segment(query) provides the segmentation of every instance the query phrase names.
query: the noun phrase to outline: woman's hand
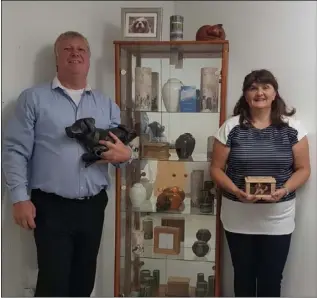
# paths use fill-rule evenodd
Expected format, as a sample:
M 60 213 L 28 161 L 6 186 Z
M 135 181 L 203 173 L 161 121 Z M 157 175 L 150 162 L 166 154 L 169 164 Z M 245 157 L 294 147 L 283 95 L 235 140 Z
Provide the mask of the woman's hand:
M 238 189 L 234 194 L 241 202 L 248 203 L 253 203 L 260 199 L 258 198 L 254 195 L 248 195 L 247 193 L 240 189 Z
M 286 188 L 282 188 L 278 189 L 274 192 L 270 195 L 272 196 L 264 197 L 263 196 L 263 200 L 271 202 L 276 202 L 283 198 L 285 195 L 286 197 L 287 192 L 288 192 Z

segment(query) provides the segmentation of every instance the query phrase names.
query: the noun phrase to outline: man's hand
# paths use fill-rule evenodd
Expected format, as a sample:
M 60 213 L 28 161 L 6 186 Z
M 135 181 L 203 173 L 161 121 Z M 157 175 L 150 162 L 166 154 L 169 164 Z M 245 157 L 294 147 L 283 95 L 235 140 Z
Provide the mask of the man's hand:
M 131 151 L 127 146 L 123 144 L 119 138 L 115 135 L 109 131 L 109 135 L 113 138 L 114 142 L 114 143 L 107 141 L 102 141 L 104 140 L 99 141 L 99 143 L 108 147 L 110 149 L 106 152 L 102 153 L 101 158 L 102 156 L 102 160 L 98 162 L 105 163 L 103 162 L 112 163 L 118 163 L 128 161 L 131 157 Z
M 36 215 L 36 209 L 33 203 L 29 200 L 26 201 L 18 202 L 13 205 L 13 216 L 15 220 L 16 224 L 20 225 L 21 227 L 29 230 L 37 228 L 36 227 L 34 219 Z
M 260 199 L 258 198 L 256 198 L 255 195 L 249 195 L 245 192 L 242 190 L 239 189 L 234 193 L 237 198 L 242 202 L 247 203 L 251 203 L 255 202 Z

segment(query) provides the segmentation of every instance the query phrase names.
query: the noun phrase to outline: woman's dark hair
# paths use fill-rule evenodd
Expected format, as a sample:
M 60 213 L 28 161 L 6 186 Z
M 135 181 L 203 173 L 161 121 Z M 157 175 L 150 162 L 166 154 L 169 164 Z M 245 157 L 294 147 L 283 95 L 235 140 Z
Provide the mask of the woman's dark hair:
M 250 127 L 251 123 L 251 119 L 250 108 L 244 96 L 245 92 L 249 90 L 253 83 L 266 84 L 272 85 L 276 92 L 276 99 L 272 102 L 271 113 L 271 119 L 272 125 L 280 127 L 288 124 L 283 121 L 282 116 L 291 116 L 295 114 L 296 110 L 295 108 L 288 110 L 284 101 L 279 94 L 278 89 L 278 83 L 277 81 L 271 72 L 265 69 L 253 71 L 246 76 L 244 80 L 242 89 L 243 93 L 234 108 L 233 112 L 233 116 L 240 115 L 240 126 Z

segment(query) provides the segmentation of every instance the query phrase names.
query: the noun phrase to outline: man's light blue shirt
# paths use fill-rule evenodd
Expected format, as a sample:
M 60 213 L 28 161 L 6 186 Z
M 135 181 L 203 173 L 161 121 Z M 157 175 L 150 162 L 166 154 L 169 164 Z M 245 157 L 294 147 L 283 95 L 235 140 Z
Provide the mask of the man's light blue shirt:
M 10 192 L 10 197 L 13 203 L 28 200 L 30 189 L 40 189 L 45 192 L 52 193 L 68 198 L 78 198 L 95 195 L 110 185 L 108 171 L 108 164 L 93 164 L 86 169 L 80 155 L 86 152 L 81 145 L 76 141 L 67 137 L 64 128 L 71 125 L 78 119 L 86 117 L 93 117 L 96 121 L 96 127 L 103 128 L 116 127 L 120 122 L 120 109 L 110 98 L 104 96 L 99 92 L 87 86 L 84 90 L 78 107 L 73 101 L 55 77 L 54 82 L 37 86 L 24 90 L 19 96 L 15 113 L 8 123 L 4 134 L 2 157 L 2 165 L 5 176 L 6 183 Z

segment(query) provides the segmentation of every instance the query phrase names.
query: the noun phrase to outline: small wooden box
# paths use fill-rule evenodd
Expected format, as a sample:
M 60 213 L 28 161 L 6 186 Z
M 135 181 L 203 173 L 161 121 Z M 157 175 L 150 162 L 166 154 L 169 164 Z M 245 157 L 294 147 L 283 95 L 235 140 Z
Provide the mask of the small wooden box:
M 275 191 L 276 187 L 276 181 L 274 177 L 268 176 L 247 176 L 246 178 L 245 176 L 246 192 L 247 194 L 252 195 L 263 198 L 271 196 L 271 194 Z
M 167 296 L 182 297 L 189 297 L 190 279 L 191 278 L 181 277 L 176 277 L 178 276 L 172 277 L 172 276 L 168 278 L 167 285 Z
M 151 158 L 160 160 L 168 160 L 170 156 L 169 149 L 169 143 L 159 142 L 147 142 L 142 145 L 142 157 L 145 158 Z

